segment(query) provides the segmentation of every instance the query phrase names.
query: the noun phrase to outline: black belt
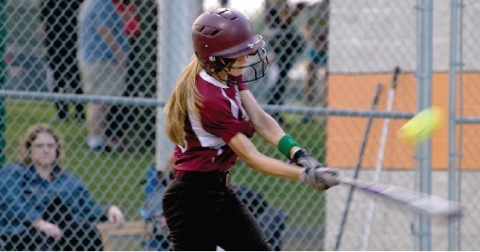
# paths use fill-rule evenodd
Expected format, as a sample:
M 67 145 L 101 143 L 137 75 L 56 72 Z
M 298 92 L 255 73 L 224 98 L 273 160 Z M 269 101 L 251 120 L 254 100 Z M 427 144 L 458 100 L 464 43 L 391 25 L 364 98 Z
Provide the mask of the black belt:
M 229 186 L 231 181 L 231 174 L 227 171 L 220 172 L 218 171 L 204 172 L 192 171 L 188 171 L 174 170 L 174 174 L 173 177 L 176 178 L 183 178 L 194 181 L 204 183 L 212 183 L 220 185 Z

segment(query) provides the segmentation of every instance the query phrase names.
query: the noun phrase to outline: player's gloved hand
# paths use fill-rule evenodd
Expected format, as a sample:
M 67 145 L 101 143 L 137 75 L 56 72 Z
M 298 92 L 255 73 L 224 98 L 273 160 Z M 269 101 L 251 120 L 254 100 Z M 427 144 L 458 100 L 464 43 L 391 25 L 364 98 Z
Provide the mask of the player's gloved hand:
M 328 168 L 322 168 L 322 164 L 315 159 L 308 155 L 305 150 L 301 149 L 294 154 L 293 161 L 298 165 L 304 168 L 301 173 L 300 177 L 301 181 L 310 186 L 317 189 L 324 190 L 329 188 L 338 184 L 336 177 L 338 176 L 338 172 L 336 169 Z
M 336 185 L 339 183 L 336 179 L 338 175 L 338 170 L 331 168 L 323 168 L 318 168 L 312 169 L 308 168 L 304 168 L 301 173 L 300 177 L 301 181 L 310 186 L 316 189 L 325 190 Z

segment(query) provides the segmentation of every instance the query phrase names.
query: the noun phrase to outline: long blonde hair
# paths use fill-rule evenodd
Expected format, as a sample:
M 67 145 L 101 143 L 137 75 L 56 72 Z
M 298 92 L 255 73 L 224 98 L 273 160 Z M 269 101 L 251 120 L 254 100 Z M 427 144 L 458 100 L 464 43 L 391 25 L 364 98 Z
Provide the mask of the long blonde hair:
M 201 106 L 201 102 L 202 98 L 198 91 L 196 84 L 196 76 L 204 69 L 199 61 L 194 55 L 189 64 L 184 69 L 177 81 L 174 90 L 168 99 L 164 108 L 164 112 L 166 113 L 166 131 L 167 135 L 172 142 L 177 145 L 183 145 L 185 136 L 184 125 L 188 111 L 188 107 L 192 108 L 194 113 L 198 113 L 197 106 Z
M 56 132 L 53 129 L 50 125 L 41 123 L 32 126 L 28 129 L 25 135 L 21 140 L 20 150 L 18 154 L 18 158 L 21 163 L 26 166 L 32 165 L 32 161 L 30 156 L 30 152 L 33 143 L 36 139 L 40 133 L 46 133 L 51 135 L 54 139 L 57 145 L 56 153 L 57 155 L 57 163 L 59 167 L 63 170 L 62 164 L 63 158 L 63 140 L 61 136 Z

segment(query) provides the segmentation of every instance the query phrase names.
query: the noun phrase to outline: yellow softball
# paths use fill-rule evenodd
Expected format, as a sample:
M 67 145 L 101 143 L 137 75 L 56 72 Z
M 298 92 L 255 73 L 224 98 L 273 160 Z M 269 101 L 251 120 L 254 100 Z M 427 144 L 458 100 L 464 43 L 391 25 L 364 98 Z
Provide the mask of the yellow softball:
M 443 112 L 439 107 L 433 106 L 424 110 L 423 110 L 416 115 L 401 127 L 397 135 L 399 139 L 407 144 L 412 145 L 418 145 L 422 143 L 429 138 L 439 129 L 443 118 Z

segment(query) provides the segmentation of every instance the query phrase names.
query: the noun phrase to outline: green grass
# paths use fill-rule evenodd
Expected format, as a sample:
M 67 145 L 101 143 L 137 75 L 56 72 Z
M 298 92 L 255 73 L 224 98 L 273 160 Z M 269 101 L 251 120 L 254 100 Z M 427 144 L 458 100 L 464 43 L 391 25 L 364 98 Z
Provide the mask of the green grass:
M 108 154 L 92 152 L 86 147 L 85 139 L 87 132 L 84 122 L 76 122 L 72 120 L 61 123 L 55 120 L 54 105 L 50 102 L 7 100 L 7 108 L 6 138 L 7 144 L 6 153 L 7 163 L 12 162 L 18 149 L 19 137 L 24 134 L 28 127 L 38 122 L 47 122 L 64 135 L 66 158 L 66 167 L 80 177 L 91 191 L 93 197 L 101 204 L 116 203 L 124 210 L 128 220 L 140 219 L 138 212 L 144 199 L 143 187 L 137 184 L 145 177 L 145 170 L 154 164 L 154 148 L 140 148 L 135 151 L 122 154 L 114 153 Z M 325 202 L 324 193 L 310 188 L 300 183 L 267 176 L 258 173 L 247 167 L 240 159 L 232 170 L 234 182 L 250 186 L 263 194 L 269 203 L 278 207 L 289 214 L 288 225 L 323 225 L 325 218 L 324 206 Z M 308 124 L 287 124 L 284 129 L 314 156 L 321 161 L 325 161 L 325 133 L 324 126 L 316 121 Z M 259 150 L 267 155 L 287 161 L 276 149 L 257 136 L 252 139 Z M 287 119 L 295 121 L 301 116 L 287 115 Z

